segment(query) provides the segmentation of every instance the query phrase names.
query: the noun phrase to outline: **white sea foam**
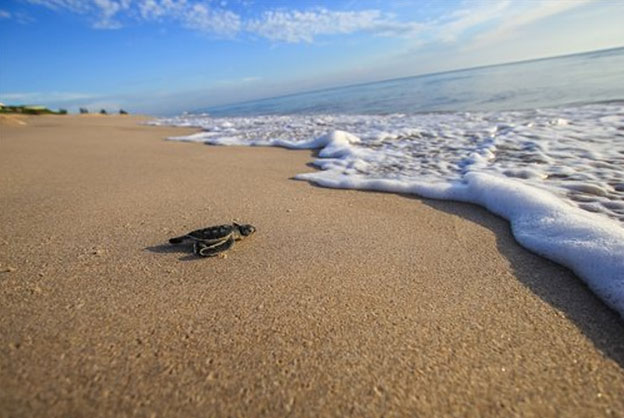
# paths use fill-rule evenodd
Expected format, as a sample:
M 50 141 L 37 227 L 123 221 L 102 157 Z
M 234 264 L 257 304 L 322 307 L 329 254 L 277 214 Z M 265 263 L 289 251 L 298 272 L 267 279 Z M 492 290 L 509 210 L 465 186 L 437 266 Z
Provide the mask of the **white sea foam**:
M 221 145 L 277 146 L 298 149 L 320 149 L 314 164 L 322 170 L 296 177 L 327 187 L 379 190 L 476 203 L 509 220 L 515 237 L 525 247 L 570 268 L 589 285 L 592 290 L 624 317 L 624 105 L 614 103 L 541 110 L 502 112 L 371 115 L 307 115 L 212 118 L 206 115 L 162 119 L 152 123 L 203 128 L 201 133 L 171 139 Z

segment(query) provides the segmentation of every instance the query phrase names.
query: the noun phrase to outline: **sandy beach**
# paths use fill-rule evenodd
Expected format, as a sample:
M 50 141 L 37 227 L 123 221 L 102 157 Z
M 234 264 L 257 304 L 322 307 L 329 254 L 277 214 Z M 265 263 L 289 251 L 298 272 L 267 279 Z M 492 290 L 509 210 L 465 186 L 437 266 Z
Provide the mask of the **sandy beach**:
M 19 123 L 0 119 L 0 417 L 143 416 L 147 417 L 262 416 L 560 416 L 581 417 L 624 416 L 624 322 L 568 270 L 527 251 L 514 242 L 507 222 L 476 206 L 390 194 L 325 189 L 291 178 L 311 169 L 312 152 L 268 148 L 219 147 L 164 141 L 167 136 L 192 133 L 190 129 L 143 126 L 141 116 L 67 116 L 22 117 Z M 186 248 L 169 246 L 167 238 L 198 228 L 235 220 L 254 224 L 259 232 L 236 245 L 225 258 L 199 259 Z

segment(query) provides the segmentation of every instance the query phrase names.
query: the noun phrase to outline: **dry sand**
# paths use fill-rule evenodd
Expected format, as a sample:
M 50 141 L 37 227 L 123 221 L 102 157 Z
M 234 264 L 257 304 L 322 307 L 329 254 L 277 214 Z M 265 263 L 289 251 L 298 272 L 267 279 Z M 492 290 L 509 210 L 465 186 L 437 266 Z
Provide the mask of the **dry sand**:
M 226 148 L 162 141 L 168 135 L 191 132 L 185 129 L 139 126 L 137 117 L 40 116 L 26 118 L 26 126 L 0 126 L 0 335 L 0 415 L 4 417 L 73 416 L 369 416 L 624 416 L 624 320 L 603 305 L 570 271 L 523 250 L 513 240 L 506 222 L 475 206 L 388 194 L 324 189 L 290 178 L 309 169 L 310 152 L 255 148 Z M 257 235 L 236 245 L 226 259 L 198 259 L 166 244 L 167 237 L 234 218 L 257 225 Z
M 27 116 L 18 114 L 0 114 L 0 129 L 5 126 L 25 126 L 26 124 L 25 120 L 27 119 Z

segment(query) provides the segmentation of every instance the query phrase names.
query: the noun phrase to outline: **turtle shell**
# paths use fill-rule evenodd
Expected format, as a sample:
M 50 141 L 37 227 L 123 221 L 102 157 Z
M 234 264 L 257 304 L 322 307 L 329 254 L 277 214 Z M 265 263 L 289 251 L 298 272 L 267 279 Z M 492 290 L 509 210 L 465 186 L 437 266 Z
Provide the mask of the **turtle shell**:
M 219 225 L 193 231 L 186 235 L 192 238 L 192 239 L 204 241 L 214 241 L 227 239 L 234 231 L 234 226 L 230 224 L 223 225 Z

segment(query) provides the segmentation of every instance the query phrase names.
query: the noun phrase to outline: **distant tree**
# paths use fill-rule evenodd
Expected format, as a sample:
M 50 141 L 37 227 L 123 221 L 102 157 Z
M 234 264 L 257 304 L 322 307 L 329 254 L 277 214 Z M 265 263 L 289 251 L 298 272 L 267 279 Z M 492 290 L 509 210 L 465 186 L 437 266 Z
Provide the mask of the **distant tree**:
M 84 108 L 81 107 L 79 110 L 80 114 L 87 114 L 89 113 L 88 109 Z
M 101 109 L 100 112 L 100 114 L 106 115 L 107 113 L 105 109 Z
M 69 112 L 65 109 L 61 109 L 63 108 L 59 109 L 58 113 L 64 115 L 68 113 Z
M 123 109 L 120 109 L 119 112 L 120 115 L 126 115 L 129 113 Z

